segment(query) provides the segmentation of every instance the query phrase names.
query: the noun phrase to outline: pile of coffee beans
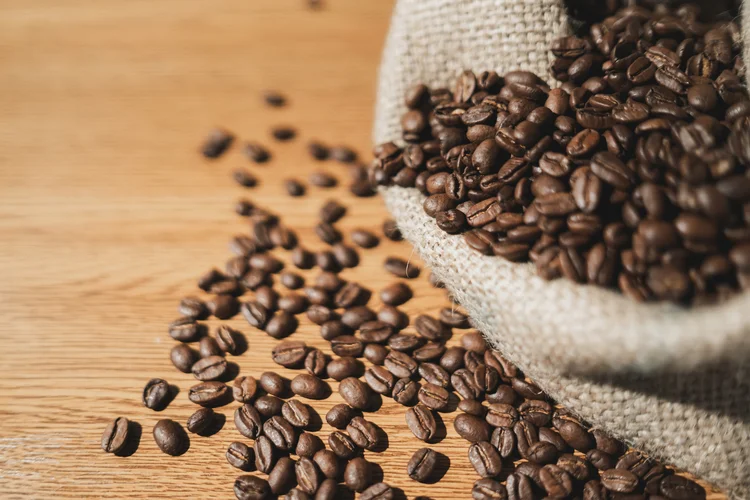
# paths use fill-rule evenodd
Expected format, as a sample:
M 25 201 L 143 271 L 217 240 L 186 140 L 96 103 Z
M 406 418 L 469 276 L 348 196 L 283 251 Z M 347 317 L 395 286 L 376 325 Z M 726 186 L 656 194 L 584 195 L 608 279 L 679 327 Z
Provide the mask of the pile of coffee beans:
M 670 301 L 691 306 L 719 302 L 750 286 L 750 102 L 741 78 L 746 70 L 741 56 L 740 25 L 733 19 L 707 22 L 696 4 L 640 6 L 631 1 L 629 6 L 588 27 L 581 36 L 564 37 L 552 43 L 552 76 L 563 84 L 553 90 L 532 72 L 516 71 L 501 76 L 491 71 L 461 73 L 453 90 L 416 85 L 405 98 L 409 110 L 401 119 L 405 148 L 389 143 L 378 146 L 369 176 L 375 184 L 415 187 L 425 194 L 424 210 L 446 234 L 463 233 L 467 244 L 480 253 L 502 257 L 513 262 L 533 261 L 539 275 L 546 279 L 564 278 L 618 290 L 636 301 Z

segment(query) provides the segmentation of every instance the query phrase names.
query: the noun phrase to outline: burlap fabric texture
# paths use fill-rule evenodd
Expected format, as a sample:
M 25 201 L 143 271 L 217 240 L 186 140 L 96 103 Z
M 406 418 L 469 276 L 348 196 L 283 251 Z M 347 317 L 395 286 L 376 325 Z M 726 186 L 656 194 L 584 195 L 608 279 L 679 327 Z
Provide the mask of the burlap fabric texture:
M 733 498 L 750 498 L 750 294 L 742 295 L 723 305 L 687 310 L 669 305 L 637 304 L 614 292 L 561 280 L 546 282 L 537 277 L 531 264 L 514 264 L 495 257 L 485 257 L 470 249 L 460 236 L 446 235 L 422 210 L 423 197 L 417 190 L 392 187 L 383 190 L 384 200 L 406 238 L 470 314 L 492 345 L 517 365 L 555 399 L 592 424 L 663 461 L 690 472 L 729 492 Z M 550 61 L 547 49 L 552 40 L 568 31 L 562 0 L 397 0 L 381 64 L 374 131 L 374 142 L 399 141 L 404 91 L 418 81 L 434 86 L 449 86 L 461 70 L 497 70 L 500 74 L 515 69 L 528 69 L 546 78 Z

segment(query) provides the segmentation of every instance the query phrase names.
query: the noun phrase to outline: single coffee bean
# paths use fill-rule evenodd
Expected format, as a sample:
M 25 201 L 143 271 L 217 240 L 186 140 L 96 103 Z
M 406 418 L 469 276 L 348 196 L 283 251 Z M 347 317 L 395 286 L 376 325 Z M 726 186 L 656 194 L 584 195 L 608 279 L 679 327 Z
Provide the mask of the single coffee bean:
M 295 293 L 290 293 L 279 298 L 278 303 L 279 309 L 291 315 L 300 314 L 306 311 L 308 304 L 307 298 L 303 295 Z
M 191 370 L 196 379 L 203 381 L 217 380 L 225 376 L 227 371 L 227 363 L 224 357 L 216 355 L 212 355 L 199 360 L 193 365 Z
M 489 441 L 490 437 L 490 426 L 482 419 L 466 413 L 462 413 L 457 416 L 454 421 L 454 427 L 456 431 L 460 436 L 468 441 L 473 443 L 481 441 Z
M 388 338 L 387 344 L 393 351 L 397 351 L 401 353 L 408 353 L 418 348 L 424 344 L 425 340 L 424 338 L 408 334 L 395 334 Z
M 303 432 L 299 436 L 296 447 L 295 452 L 298 456 L 311 458 L 319 451 L 325 448 L 325 445 L 319 437 L 313 434 L 307 432 Z
M 426 383 L 420 388 L 418 394 L 418 400 L 427 407 L 438 411 L 443 410 L 447 407 L 450 400 L 450 394 L 444 387 L 430 383 Z
M 238 500 L 265 500 L 271 498 L 271 490 L 267 481 L 258 477 L 250 475 L 238 476 L 234 483 L 234 491 L 235 495 Z
M 369 487 L 372 483 L 371 464 L 361 457 L 354 457 L 347 465 L 344 472 L 344 483 L 351 489 L 360 493 Z
M 304 185 L 299 181 L 295 179 L 289 179 L 285 181 L 285 188 L 287 192 L 290 196 L 295 197 L 303 196 L 306 190 Z
M 410 478 L 419 482 L 423 483 L 428 481 L 434 472 L 437 465 L 438 455 L 435 451 L 429 448 L 421 448 L 413 454 L 407 465 L 407 472 Z
M 222 382 L 215 381 L 199 383 L 191 387 L 188 392 L 188 397 L 190 401 L 205 407 L 215 407 L 226 403 L 230 395 L 230 390 L 227 385 Z
M 526 400 L 517 408 L 521 418 L 528 421 L 538 427 L 546 426 L 550 422 L 553 410 L 550 404 L 545 401 L 537 400 Z
M 360 500 L 392 500 L 395 494 L 393 488 L 385 482 L 380 482 L 371 485 L 364 490 L 360 495 Z
M 282 407 L 282 415 L 292 426 L 299 428 L 307 428 L 310 424 L 312 417 L 312 409 L 307 405 L 298 400 L 292 399 L 293 400 L 286 401 Z
M 602 484 L 610 491 L 618 493 L 631 493 L 639 486 L 639 478 L 630 471 L 621 469 L 611 469 L 600 472 L 600 475 Z
M 215 412 L 210 408 L 201 408 L 192 414 L 188 419 L 186 425 L 189 432 L 200 434 L 204 432 L 211 427 L 214 422 L 215 416 Z
M 321 188 L 330 188 L 336 186 L 338 182 L 336 178 L 332 175 L 321 171 L 311 173 L 308 177 L 309 182 L 314 186 Z
M 331 360 L 326 367 L 327 374 L 336 381 L 341 381 L 349 377 L 360 376 L 362 369 L 362 364 L 357 359 L 350 357 L 343 357 Z
M 501 483 L 492 479 L 484 478 L 476 481 L 473 486 L 472 491 L 472 498 L 475 500 L 495 500 L 493 499 L 504 500 L 509 498 L 508 493 L 505 486 Z
M 285 311 L 281 311 L 273 315 L 266 325 L 265 330 L 268 335 L 277 339 L 283 338 L 291 334 L 297 329 L 298 321 L 293 314 Z
M 385 306 L 377 313 L 377 319 L 391 325 L 396 330 L 401 330 L 405 328 L 409 325 L 409 317 L 407 314 L 392 306 Z
M 565 452 L 570 450 L 567 444 L 557 432 L 550 428 L 546 427 L 542 427 L 538 429 L 539 439 L 540 441 L 552 443 L 560 453 Z
M 202 334 L 204 329 L 201 324 L 196 323 L 195 319 L 191 317 L 182 317 L 169 324 L 169 334 L 172 338 L 181 342 L 192 342 L 197 340 Z
M 259 384 L 262 389 L 268 393 L 275 396 L 283 396 L 287 393 L 289 386 L 289 380 L 274 372 L 265 372 L 260 375 Z
M 300 269 L 311 269 L 315 264 L 315 256 L 309 251 L 297 245 L 291 252 L 290 259 L 294 266 Z M 301 193 L 304 194 L 304 189 Z
M 348 404 L 353 408 L 363 410 L 367 408 L 369 404 L 371 396 L 370 388 L 364 383 L 358 379 L 353 377 L 349 377 L 342 380 L 339 385 L 339 393 Z
M 124 417 L 118 417 L 109 423 L 102 434 L 101 442 L 101 446 L 104 451 L 108 453 L 118 453 L 124 449 L 128 442 L 129 434 L 129 429 L 130 423 L 128 419 Z
M 196 351 L 185 344 L 177 344 L 172 349 L 170 353 L 170 358 L 174 366 L 183 373 L 190 373 L 193 364 L 198 360 L 199 356 Z
M 408 378 L 401 378 L 395 382 L 392 392 L 392 396 L 395 401 L 405 406 L 410 405 L 413 403 L 421 387 L 419 383 Z
M 451 375 L 451 384 L 457 393 L 464 399 L 480 399 L 483 393 L 475 382 L 474 376 L 467 368 L 460 368 Z
M 340 335 L 331 340 L 330 343 L 331 350 L 337 355 L 343 357 L 357 357 L 361 356 L 364 348 L 364 345 L 361 340 L 351 335 Z
M 232 442 L 229 446 L 225 454 L 226 459 L 229 464 L 236 468 L 247 472 L 253 468 L 255 459 L 255 454 L 253 450 L 245 444 L 240 442 Z
M 480 441 L 472 444 L 468 450 L 469 460 L 477 473 L 484 478 L 497 476 L 502 471 L 502 460 L 496 449 L 488 441 Z
M 421 269 L 417 266 L 397 257 L 387 257 L 384 263 L 385 270 L 400 278 L 411 279 L 418 277 Z
M 262 420 L 260 415 L 256 408 L 249 404 L 244 404 L 235 410 L 234 415 L 234 421 L 236 429 L 244 436 L 252 439 L 256 439 L 262 431 Z
M 357 306 L 346 310 L 341 316 L 341 322 L 348 327 L 354 330 L 358 329 L 365 323 L 373 321 L 377 318 L 376 313 L 366 306 Z
M 444 353 L 446 349 L 443 344 L 435 342 L 429 342 L 415 350 L 412 354 L 415 360 L 422 362 L 431 361 L 437 361 Z M 446 370 L 438 365 L 434 365 L 438 368 L 433 369 L 433 371 L 439 371 L 441 376 L 445 372 L 447 378 L 447 383 L 449 384 L 449 375 Z M 446 388 L 448 385 L 445 385 L 441 382 L 437 382 L 438 385 L 444 385 Z
M 440 321 L 445 325 L 451 328 L 464 329 L 471 327 L 467 315 L 452 308 L 443 308 L 440 312 L 439 317 Z
M 270 472 L 268 477 L 268 481 L 271 492 L 275 495 L 286 493 L 296 484 L 295 463 L 293 460 L 288 457 L 280 457 Z
M 347 432 L 355 444 L 361 448 L 369 450 L 373 450 L 379 445 L 379 431 L 376 425 L 367 421 L 362 416 L 355 416 L 349 423 L 346 428 Z
M 218 357 L 223 358 L 224 353 L 219 346 L 217 341 L 212 337 L 202 337 L 199 342 L 199 353 L 201 358 Z
M 348 435 L 339 431 L 335 431 L 329 435 L 328 444 L 331 449 L 335 454 L 337 456 L 344 459 L 350 459 L 356 454 L 358 449 L 356 445 Z
M 272 351 L 272 358 L 274 362 L 286 368 L 297 368 L 302 365 L 307 354 L 307 347 L 303 342 L 297 341 L 281 341 Z
M 332 320 L 328 321 L 321 326 L 320 332 L 320 336 L 324 339 L 330 341 L 338 337 L 346 335 L 352 332 L 351 330 L 339 320 Z
M 170 401 L 170 386 L 165 380 L 156 378 L 149 380 L 143 390 L 142 397 L 143 404 L 148 408 L 157 411 L 163 410 Z
M 350 282 L 343 286 L 335 295 L 334 300 L 336 307 L 343 308 L 349 308 L 359 303 L 363 296 L 365 296 L 365 291 L 361 286 L 354 282 Z
M 481 418 L 485 418 L 487 411 L 485 407 L 481 402 L 474 400 L 469 400 L 465 399 L 460 401 L 457 407 L 462 412 L 476 416 Z
M 464 357 L 466 350 L 462 347 L 455 346 L 447 348 L 440 360 L 440 366 L 450 373 L 453 373 L 464 366 Z
M 273 395 L 264 395 L 255 400 L 254 407 L 264 418 L 269 418 L 276 415 L 280 415 L 284 401 Z
M 331 224 L 335 223 L 343 217 L 346 213 L 346 207 L 342 205 L 338 202 L 334 200 L 328 200 L 321 208 L 319 212 L 319 216 L 320 220 L 326 223 Z
M 401 378 L 407 378 L 412 376 L 418 370 L 418 365 L 416 361 L 403 352 L 395 351 L 390 351 L 386 357 L 384 363 L 385 368 L 395 376 Z
M 381 290 L 380 295 L 381 301 L 385 304 L 393 306 L 398 306 L 403 304 L 412 298 L 413 293 L 410 287 L 404 283 L 398 282 L 392 284 Z
M 450 328 L 438 320 L 428 315 L 419 315 L 414 322 L 414 326 L 418 334 L 430 340 L 443 340 L 450 335 Z
M 615 468 L 616 462 L 615 458 L 608 454 L 597 449 L 593 449 L 586 453 L 586 458 L 596 469 L 601 471 Z
M 423 441 L 430 441 L 435 435 L 437 431 L 437 425 L 431 410 L 425 406 L 420 405 L 407 409 L 405 416 L 407 425 L 415 437 Z
M 316 464 L 312 459 L 305 457 L 301 457 L 294 466 L 296 474 L 296 478 L 299 489 L 310 495 L 315 494 L 321 482 L 321 474 Z
M 379 240 L 377 236 L 369 231 L 362 229 L 357 229 L 351 232 L 351 238 L 354 243 L 362 248 L 367 249 L 374 248 L 379 244 Z
M 325 477 L 331 479 L 335 480 L 339 478 L 342 472 L 341 462 L 340 464 L 339 456 L 332 451 L 324 449 L 315 453 L 313 459 Z
M 558 497 L 564 497 L 570 495 L 573 490 L 573 484 L 572 479 L 568 473 L 554 464 L 547 464 L 539 470 L 539 480 L 542 486 L 549 496 Z
M 298 374 L 291 382 L 291 389 L 294 394 L 310 399 L 318 400 L 327 398 L 331 391 L 329 386 L 326 382 L 315 376 L 307 374 Z
M 210 133 L 201 147 L 201 152 L 203 156 L 209 159 L 214 159 L 220 157 L 227 150 L 234 140 L 234 135 L 227 131 L 222 129 L 213 129 Z
M 367 360 L 374 365 L 379 366 L 383 365 L 389 351 L 386 347 L 378 344 L 367 344 L 363 352 L 363 357 Z
M 689 479 L 683 476 L 673 475 L 668 475 L 661 480 L 659 487 L 659 493 L 670 500 L 697 499 L 702 499 L 706 497 L 706 493 L 700 485 Z
M 562 454 L 557 460 L 556 465 L 570 474 L 573 479 L 584 482 L 591 478 L 592 475 L 591 466 L 586 460 L 578 456 L 571 454 Z
M 287 288 L 291 290 L 295 290 L 299 289 L 303 287 L 305 282 L 304 278 L 298 274 L 290 271 L 285 271 L 280 274 L 279 281 Z
M 176 456 L 184 453 L 189 445 L 189 439 L 182 426 L 178 423 L 169 419 L 162 419 L 157 422 L 153 429 L 153 434 L 154 440 L 161 451 L 169 455 Z
M 262 330 L 265 329 L 267 323 L 270 317 L 270 313 L 266 307 L 256 301 L 252 301 L 243 304 L 240 309 L 245 318 L 250 325 Z
M 315 304 L 309 306 L 307 312 L 307 316 L 309 320 L 318 325 L 322 325 L 329 321 L 333 320 L 335 317 L 335 313 L 330 309 L 324 306 Z
M 268 437 L 276 448 L 282 451 L 290 451 L 296 446 L 297 434 L 293 426 L 284 418 L 278 415 L 272 417 L 263 424 L 262 429 L 263 434 Z
M 229 354 L 234 355 L 238 354 L 239 348 L 239 344 L 242 334 L 238 331 L 226 325 L 220 325 L 216 332 L 216 341 L 221 350 Z
M 511 428 L 505 427 L 498 427 L 492 433 L 490 442 L 498 451 L 502 458 L 508 458 L 517 453 L 517 440 L 515 434 Z
M 419 366 L 418 371 L 421 377 L 431 384 L 441 387 L 446 389 L 450 387 L 450 376 L 446 370 L 438 365 L 433 363 L 421 363 Z
M 267 474 L 271 472 L 276 461 L 276 452 L 273 442 L 266 436 L 261 434 L 255 441 L 253 448 L 255 455 L 255 465 L 257 470 Z
M 380 321 L 369 321 L 360 325 L 360 330 L 359 334 L 362 342 L 373 343 L 384 343 L 391 337 L 394 332 L 394 328 L 390 324 Z
M 374 391 L 380 394 L 390 395 L 396 380 L 394 376 L 385 368 L 381 366 L 374 366 L 369 368 L 365 372 L 365 380 L 368 386 Z
M 520 418 L 518 411 L 514 407 L 509 404 L 493 403 L 489 405 L 485 419 L 488 423 L 494 427 L 501 427 L 512 428 Z

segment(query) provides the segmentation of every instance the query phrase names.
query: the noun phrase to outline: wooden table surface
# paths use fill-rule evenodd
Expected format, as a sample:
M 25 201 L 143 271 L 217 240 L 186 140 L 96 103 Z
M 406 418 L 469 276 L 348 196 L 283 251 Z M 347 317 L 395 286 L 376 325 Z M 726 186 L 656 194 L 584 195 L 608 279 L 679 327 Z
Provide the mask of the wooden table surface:
M 392 2 L 387 0 L 327 0 L 323 11 L 308 11 L 303 0 L 34 0 L 2 0 L 0 4 L 0 270 L 3 279 L 0 302 L 0 498 L 232 498 L 232 482 L 238 474 L 223 458 L 228 443 L 242 438 L 230 421 L 236 403 L 219 410 L 230 419 L 222 431 L 208 438 L 191 436 L 190 450 L 181 457 L 168 457 L 158 450 L 150 434 L 154 423 L 164 417 L 184 422 L 196 407 L 187 400 L 186 389 L 196 381 L 173 368 L 167 355 L 174 342 L 165 331 L 181 296 L 196 293 L 195 277 L 229 258 L 228 239 L 248 228 L 232 211 L 235 200 L 243 195 L 280 211 L 310 249 L 321 248 L 311 231 L 318 208 L 329 198 L 341 198 L 350 209 L 340 228 L 377 227 L 386 215 L 380 199 L 354 200 L 343 187 L 331 190 L 311 189 L 308 197 L 292 199 L 284 194 L 282 180 L 321 169 L 346 177 L 343 167 L 333 163 L 315 164 L 306 153 L 306 141 L 315 138 L 331 144 L 348 144 L 368 152 L 377 65 Z M 365 456 L 382 465 L 385 481 L 401 488 L 408 497 L 467 498 L 475 475 L 466 458 L 467 445 L 452 431 L 452 414 L 444 417 L 449 436 L 433 447 L 449 456 L 452 466 L 439 484 L 421 485 L 409 479 L 404 469 L 411 453 L 422 446 L 406 428 L 402 408 L 389 400 L 369 418 L 388 431 L 389 448 Z M 275 158 L 265 166 L 251 166 L 235 146 L 221 161 L 208 162 L 195 153 L 206 132 L 216 124 L 234 131 L 240 139 L 258 140 L 271 147 Z M 134 455 L 120 458 L 100 451 L 100 436 L 107 422 L 120 414 L 140 423 L 144 432 Z M 361 267 L 343 274 L 376 290 L 393 281 L 381 268 L 386 254 L 410 255 L 408 244 L 387 242 L 363 255 Z M 251 350 L 235 359 L 243 375 L 278 369 L 269 359 L 274 340 L 251 328 L 239 317 L 228 322 L 246 332 Z M 142 386 L 151 377 L 163 377 L 182 390 L 167 409 L 157 414 L 140 403 Z M 428 286 L 425 274 L 413 284 L 417 295 L 404 309 L 432 313 L 449 304 L 442 293 Z M 231 181 L 230 172 L 239 165 L 251 167 L 262 180 L 261 187 L 245 191 Z M 289 145 L 274 144 L 267 130 L 274 124 L 293 124 L 301 135 Z M 263 89 L 280 89 L 290 97 L 290 105 L 282 110 L 265 107 L 259 95 Z M 295 337 L 326 349 L 316 327 L 304 319 Z M 314 406 L 322 414 L 341 399 L 335 394 Z

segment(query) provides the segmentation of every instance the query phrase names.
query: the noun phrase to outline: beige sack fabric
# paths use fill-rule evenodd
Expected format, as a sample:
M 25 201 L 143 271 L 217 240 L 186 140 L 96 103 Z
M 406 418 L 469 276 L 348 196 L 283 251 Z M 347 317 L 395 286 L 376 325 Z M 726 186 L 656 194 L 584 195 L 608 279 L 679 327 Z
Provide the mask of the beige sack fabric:
M 406 238 L 471 315 L 488 340 L 554 398 L 594 425 L 663 461 L 693 473 L 730 492 L 734 498 L 750 498 L 750 293 L 719 306 L 686 310 L 674 306 L 637 304 L 613 292 L 560 280 L 549 283 L 538 278 L 531 264 L 513 264 L 496 257 L 485 257 L 470 249 L 460 236 L 448 236 L 422 211 L 423 196 L 416 190 L 392 187 L 383 190 L 385 201 Z M 528 69 L 547 77 L 549 42 L 567 31 L 562 0 L 399 0 L 396 5 L 382 60 L 374 132 L 375 143 L 400 139 L 399 118 L 404 111 L 403 94 L 413 83 L 422 82 L 435 86 L 448 86 L 462 70 L 497 70 L 500 74 L 515 69 Z

